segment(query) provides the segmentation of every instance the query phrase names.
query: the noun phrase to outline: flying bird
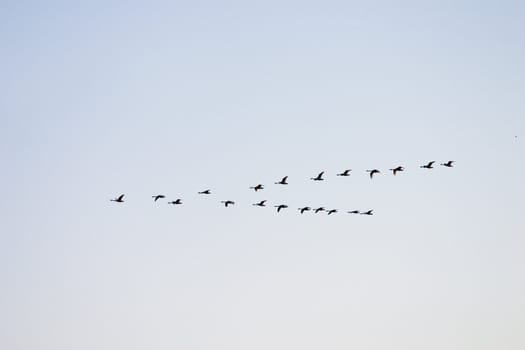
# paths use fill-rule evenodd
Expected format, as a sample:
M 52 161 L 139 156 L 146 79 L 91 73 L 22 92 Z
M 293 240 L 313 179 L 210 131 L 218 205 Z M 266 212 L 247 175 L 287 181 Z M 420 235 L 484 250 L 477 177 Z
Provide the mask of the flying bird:
M 178 200 L 168 202 L 168 204 L 176 205 L 180 205 L 182 204 L 182 200 L 180 199 L 176 199 Z
M 348 213 L 353 214 L 359 214 L 359 211 L 357 210 L 351 210 L 353 211 L 348 211 Z
M 211 194 L 211 190 L 209 189 L 206 190 L 198 192 L 198 194 L 205 194 L 207 195 Z
M 323 181 L 324 179 L 322 177 L 324 173 L 324 171 L 323 171 L 317 175 L 318 176 L 314 178 L 310 178 L 311 180 L 316 181 Z
M 124 194 L 121 194 L 120 196 L 114 199 L 110 199 L 110 201 L 112 201 L 120 203 L 124 202 L 123 200 Z
M 327 211 L 327 215 L 330 215 L 338 212 L 338 210 L 336 209 L 332 209 Z
M 420 166 L 420 168 L 433 169 L 433 165 L 435 162 L 436 161 L 431 161 L 425 165 Z
M 165 198 L 165 195 L 156 195 L 151 197 L 153 198 L 155 202 L 159 199 Z
M 265 188 L 264 187 L 262 184 L 258 184 L 258 185 L 250 187 L 250 189 L 252 189 L 256 192 Z
M 341 173 L 337 174 L 337 176 L 350 176 L 350 171 L 353 169 L 347 169 L 345 170 Z
M 359 214 L 364 215 L 373 215 L 373 210 L 369 210 L 365 212 L 362 212 Z
M 314 211 L 315 214 L 316 212 L 316 214 L 320 212 L 321 211 L 325 211 L 325 208 L 323 207 L 318 207 L 320 208 L 316 208 Z
M 310 207 L 306 206 L 307 207 L 298 208 L 298 209 L 302 215 L 305 211 L 310 211 L 311 209 Z
M 396 172 L 400 172 L 404 171 L 404 167 L 402 166 L 397 166 L 396 168 L 390 169 L 388 170 L 392 171 L 394 176 L 398 173 Z
M 453 163 L 455 163 L 455 161 L 450 160 L 445 163 L 441 163 L 442 166 L 449 167 L 453 167 Z
M 228 207 L 230 205 L 234 205 L 235 203 L 234 201 L 228 200 L 226 201 L 221 201 L 221 203 L 222 203 L 226 206 L 224 207 Z
M 372 179 L 374 174 L 377 174 L 381 172 L 377 169 L 373 169 L 371 170 L 367 170 L 365 171 L 369 172 L 370 179 Z
M 288 206 L 284 204 L 279 205 L 275 206 L 277 209 L 278 214 L 282 209 L 288 208 Z
M 252 205 L 262 207 L 267 206 L 265 205 L 266 201 L 267 200 L 263 200 L 261 201 Z
M 287 182 L 288 176 L 286 176 L 282 178 L 281 181 L 277 182 L 274 183 L 276 184 L 286 185 L 288 184 Z

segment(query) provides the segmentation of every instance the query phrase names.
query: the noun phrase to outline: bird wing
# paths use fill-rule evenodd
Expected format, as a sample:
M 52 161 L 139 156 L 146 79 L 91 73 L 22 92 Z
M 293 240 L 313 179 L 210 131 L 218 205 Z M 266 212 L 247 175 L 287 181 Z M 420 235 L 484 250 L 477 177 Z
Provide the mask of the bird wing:
M 125 194 L 121 194 L 117 199 L 119 201 L 121 201 L 123 199 L 124 195 Z

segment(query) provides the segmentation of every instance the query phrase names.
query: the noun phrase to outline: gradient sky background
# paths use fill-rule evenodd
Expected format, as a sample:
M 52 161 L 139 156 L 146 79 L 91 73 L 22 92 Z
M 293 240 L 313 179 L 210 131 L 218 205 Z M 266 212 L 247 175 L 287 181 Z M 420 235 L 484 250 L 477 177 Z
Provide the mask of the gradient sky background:
M 525 161 L 525 3 L 521 1 L 282 1 L 236 2 L 194 1 L 138 2 L 2 1 L 0 8 L 0 153 L 1 157 L 0 242 L 0 348 L 12 350 L 153 349 L 378 349 L 512 349 L 525 349 Z M 296 208 L 303 205 L 376 211 L 374 216 L 298 214 Z M 257 208 L 250 205 L 262 199 L 291 206 L 278 216 L 272 208 Z M 419 169 L 419 165 L 431 160 L 442 161 L 457 160 L 456 168 Z M 155 193 L 185 200 L 183 206 L 175 207 L 150 199 Z M 364 170 L 372 167 L 384 171 L 371 182 Z M 402 164 L 407 170 L 394 178 L 387 169 Z M 325 169 L 326 181 L 316 184 L 308 179 Z M 272 184 L 286 174 L 291 178 L 287 188 Z M 225 210 L 218 201 L 233 198 L 237 206 Z M 347 167 L 355 170 L 349 179 L 334 176 Z M 268 188 L 256 194 L 247 187 L 263 182 Z M 127 194 L 123 205 L 108 201 L 121 193 Z M 211 187 L 213 194 L 205 199 L 195 192 Z

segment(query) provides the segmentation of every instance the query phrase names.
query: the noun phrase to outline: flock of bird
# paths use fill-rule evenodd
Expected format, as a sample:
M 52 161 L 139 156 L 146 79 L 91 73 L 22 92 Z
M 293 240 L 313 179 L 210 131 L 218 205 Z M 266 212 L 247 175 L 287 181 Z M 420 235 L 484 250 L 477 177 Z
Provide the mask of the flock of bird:
M 297 208 L 301 214 L 310 211 L 314 212 L 316 214 L 320 212 L 326 212 L 328 216 L 337 213 L 339 209 L 327 209 L 324 207 L 313 208 L 308 206 Z M 373 209 L 364 211 L 355 210 L 347 211 L 350 214 L 373 215 Z M 326 172 L 322 171 L 315 177 L 311 177 L 310 180 L 315 181 L 321 181 L 325 180 L 323 177 Z M 373 179 L 375 174 L 379 174 L 382 172 L 377 169 L 370 169 L 365 171 L 369 174 L 370 179 Z M 398 166 L 389 170 L 394 175 L 405 170 L 404 166 Z M 257 192 L 265 189 L 263 184 L 258 184 L 248 188 Z M 288 205 L 284 204 L 274 205 L 276 209 L 277 213 L 279 213 L 283 210 L 288 208 Z M 433 169 L 435 161 L 431 161 L 419 167 L 421 168 L 426 169 Z M 288 176 L 284 176 L 280 181 L 275 182 L 276 185 L 288 185 Z M 120 203 L 124 203 L 124 193 L 119 196 L 109 201 Z M 167 202 L 167 204 L 174 205 L 183 205 L 182 199 L 179 198 L 175 200 Z M 227 208 L 236 204 L 231 200 L 224 200 L 220 202 Z M 342 172 L 335 175 L 337 176 L 345 177 L 349 176 L 352 169 L 347 169 Z M 452 168 L 455 161 L 450 160 L 444 163 L 440 163 L 441 166 Z M 261 207 L 266 207 L 267 200 L 262 200 L 251 205 Z M 160 194 L 152 196 L 152 197 L 155 202 L 166 197 L 165 195 Z M 197 193 L 200 195 L 211 195 L 211 189 L 207 189 Z

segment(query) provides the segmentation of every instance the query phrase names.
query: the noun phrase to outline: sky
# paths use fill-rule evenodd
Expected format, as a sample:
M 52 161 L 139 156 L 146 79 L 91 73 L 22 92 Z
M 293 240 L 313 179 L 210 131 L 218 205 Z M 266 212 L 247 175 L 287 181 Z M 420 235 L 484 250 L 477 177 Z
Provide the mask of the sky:
M 0 348 L 13 350 L 126 349 L 399 349 L 525 349 L 525 224 L 524 220 L 525 136 L 525 3 L 518 1 L 118 1 L 5 1 L 0 4 L 0 181 Z M 297 212 L 301 205 L 340 210 L 332 215 Z M 438 164 L 455 159 L 455 167 L 419 168 L 432 159 Z M 374 216 L 346 214 L 353 210 L 374 210 Z M 395 177 L 387 170 L 400 164 L 406 169 Z M 371 180 L 365 170 L 376 168 L 382 171 Z M 348 178 L 334 176 L 347 168 L 354 170 Z M 273 205 L 286 204 L 290 207 L 277 215 Z M 325 182 L 308 180 L 325 170 Z M 264 199 L 269 200 L 266 209 L 250 205 Z M 179 197 L 184 201 L 180 207 L 165 204 Z M 124 204 L 108 201 L 124 192 Z M 289 186 L 273 185 L 288 174 Z M 221 207 L 221 200 L 235 200 L 232 208 Z M 260 183 L 266 188 L 256 193 L 248 188 Z M 158 193 L 168 197 L 155 203 L 150 197 Z M 196 193 L 210 187 L 209 197 Z

